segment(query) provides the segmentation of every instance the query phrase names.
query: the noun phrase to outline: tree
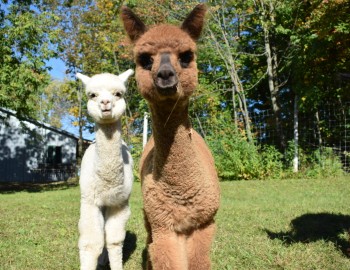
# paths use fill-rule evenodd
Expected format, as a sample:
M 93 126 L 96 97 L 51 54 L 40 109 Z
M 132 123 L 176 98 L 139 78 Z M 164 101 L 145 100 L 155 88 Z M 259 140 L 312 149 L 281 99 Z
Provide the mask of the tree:
M 263 42 L 265 50 L 267 73 L 268 87 L 270 94 L 270 98 L 275 121 L 276 129 L 279 139 L 280 149 L 285 151 L 286 145 L 285 136 L 282 125 L 281 108 L 280 100 L 279 99 L 280 89 L 287 81 L 282 82 L 279 73 L 280 66 L 284 64 L 279 58 L 279 53 L 281 56 L 281 50 L 285 55 L 286 51 L 277 46 L 284 44 L 281 42 L 277 43 L 277 36 L 278 34 L 276 30 L 277 26 L 276 19 L 278 5 L 283 5 L 282 1 L 268 0 L 254 0 L 254 6 L 259 18 L 263 36 Z
M 46 61 L 57 55 L 57 43 L 59 39 L 58 32 L 52 28 L 57 18 L 52 12 L 41 12 L 42 4 L 40 1 L 28 1 L 1 1 L 0 16 L 0 83 L 1 87 L 0 96 L 0 106 L 6 107 L 15 110 L 19 115 L 23 115 L 35 118 L 39 118 L 38 106 L 43 88 L 49 81 L 48 68 Z
M 65 83 L 61 81 L 57 80 L 52 80 L 43 90 L 42 96 L 41 101 L 42 99 L 42 112 L 43 118 L 41 120 L 55 127 L 60 128 L 62 127 L 62 119 L 66 116 L 68 111 L 70 107 L 69 100 L 67 99 Z
M 242 37 L 242 29 L 245 21 L 245 17 L 249 15 L 244 8 L 238 8 L 236 1 L 230 1 L 230 3 L 216 3 L 216 6 L 212 8 L 211 17 L 213 21 L 208 29 L 209 37 L 207 44 L 215 47 L 216 51 L 220 56 L 223 63 L 223 68 L 227 71 L 231 86 L 233 115 L 235 125 L 238 126 L 238 110 L 242 113 L 245 126 L 245 131 L 248 139 L 251 143 L 253 140 L 251 132 L 248 104 L 246 96 L 246 90 L 242 82 L 242 71 L 244 68 L 242 64 L 242 59 L 246 56 L 239 45 L 239 41 Z M 239 108 L 235 105 L 238 99 Z
M 297 30 L 293 38 L 295 45 L 298 49 L 298 57 L 295 58 L 294 65 L 294 69 L 298 71 L 293 74 L 293 83 L 297 86 L 297 90 L 301 98 L 301 105 L 303 110 L 314 111 L 321 105 L 328 101 L 337 104 L 342 105 L 344 101 L 349 100 L 348 87 L 341 84 L 342 75 L 348 73 L 350 66 L 350 19 L 348 15 L 350 11 L 350 6 L 348 1 L 342 0 L 337 0 L 321 1 L 311 0 L 304 2 L 300 9 L 303 14 L 297 22 L 298 26 Z
M 117 9 L 120 2 L 110 1 L 75 1 L 53 0 L 47 2 L 46 8 L 52 9 L 60 18 L 55 27 L 59 30 L 62 37 L 60 45 L 63 51 L 58 55 L 65 63 L 68 68 L 67 72 L 73 79 L 78 71 L 91 76 L 98 73 L 107 72 L 118 74 L 124 68 L 125 62 L 129 62 L 121 50 L 117 50 L 119 36 L 117 24 Z M 73 124 L 79 126 L 79 138 L 78 163 L 79 165 L 83 152 L 83 141 L 82 134 L 83 128 L 87 125 L 91 125 L 86 117 L 86 100 L 81 83 L 74 80 L 64 83 L 70 85 L 70 91 L 61 91 L 69 101 L 69 113 L 74 116 L 76 120 Z

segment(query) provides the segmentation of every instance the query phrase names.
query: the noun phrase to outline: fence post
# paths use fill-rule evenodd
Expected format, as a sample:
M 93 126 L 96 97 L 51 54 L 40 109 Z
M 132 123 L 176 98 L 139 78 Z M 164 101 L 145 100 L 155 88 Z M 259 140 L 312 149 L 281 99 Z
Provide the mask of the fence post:
M 298 138 L 298 101 L 298 97 L 296 94 L 294 101 L 294 149 L 293 168 L 293 172 L 296 173 L 298 172 L 298 165 L 299 161 L 298 154 L 298 143 L 299 145 Z
M 146 112 L 144 113 L 143 128 L 143 150 L 147 142 L 148 126 L 148 113 Z

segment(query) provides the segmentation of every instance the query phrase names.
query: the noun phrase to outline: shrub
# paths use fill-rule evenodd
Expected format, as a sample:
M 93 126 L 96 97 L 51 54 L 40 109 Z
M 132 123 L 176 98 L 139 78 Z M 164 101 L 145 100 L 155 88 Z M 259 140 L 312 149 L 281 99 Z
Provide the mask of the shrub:
M 262 167 L 262 171 L 264 172 L 264 178 L 272 179 L 281 178 L 284 176 L 284 168 L 282 160 L 283 156 L 274 146 L 267 145 L 262 147 L 260 151 L 260 155 Z
M 309 166 L 306 171 L 305 174 L 306 177 L 314 178 L 323 177 L 333 177 L 340 176 L 344 174 L 341 161 L 339 157 L 333 153 L 332 148 L 328 147 L 323 147 L 316 150 L 310 155 L 310 161 Z
M 223 180 L 243 180 L 258 179 L 277 178 L 281 176 L 283 172 L 283 166 L 281 160 L 281 155 L 273 146 L 268 146 L 261 148 L 252 143 L 248 142 L 244 136 L 237 130 L 225 129 L 215 134 L 209 135 L 206 139 L 213 153 L 219 177 Z
M 297 175 L 293 174 L 293 176 L 310 178 L 329 177 L 340 176 L 344 174 L 341 161 L 339 157 L 333 152 L 332 148 L 328 147 L 321 147 L 315 150 L 303 150 L 300 146 L 298 150 L 299 162 L 299 171 Z M 288 171 L 293 166 L 292 162 L 294 155 L 294 141 L 288 142 L 288 147 L 285 154 L 285 163 Z M 292 176 L 290 171 L 290 175 L 288 176 Z

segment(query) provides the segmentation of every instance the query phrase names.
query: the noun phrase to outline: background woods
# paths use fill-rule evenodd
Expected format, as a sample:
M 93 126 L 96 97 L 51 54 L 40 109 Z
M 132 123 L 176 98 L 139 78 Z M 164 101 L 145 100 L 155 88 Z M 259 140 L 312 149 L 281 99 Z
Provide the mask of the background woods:
M 232 1 L 217 0 L 208 2 L 209 10 L 206 27 L 200 41 L 198 60 L 200 84 L 191 101 L 191 117 L 193 125 L 205 137 L 212 149 L 221 178 L 230 179 L 280 178 L 290 176 L 294 159 L 300 173 L 311 177 L 322 174 L 337 174 L 349 169 L 350 97 L 350 7 L 347 0 L 293 0 L 287 1 L 265 0 Z M 102 72 L 120 73 L 133 66 L 131 50 L 119 18 L 119 11 L 123 1 L 98 0 L 94 1 L 55 0 L 45 1 L 36 0 L 16 1 L 1 1 L 0 12 L 0 106 L 15 110 L 19 114 L 47 122 L 59 128 L 64 118 L 79 127 L 79 135 L 82 139 L 83 130 L 91 130 L 92 124 L 86 116 L 85 102 L 80 84 L 74 79 L 76 71 L 91 75 Z M 191 1 L 151 1 L 143 1 L 127 1 L 127 5 L 132 8 L 149 24 L 166 22 L 179 23 L 197 2 Z M 144 113 L 149 109 L 138 93 L 135 81 L 131 79 L 129 86 L 124 131 L 136 159 L 142 150 L 142 122 Z M 66 78 L 50 79 L 50 62 L 51 58 L 59 58 L 66 66 Z

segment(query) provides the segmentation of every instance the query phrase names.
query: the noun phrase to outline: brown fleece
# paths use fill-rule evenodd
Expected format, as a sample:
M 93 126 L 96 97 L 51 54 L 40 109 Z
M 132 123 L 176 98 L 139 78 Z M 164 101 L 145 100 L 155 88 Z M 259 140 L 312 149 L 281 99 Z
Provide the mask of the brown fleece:
M 153 135 L 147 144 L 142 155 L 140 163 L 145 221 L 148 236 L 147 240 L 149 255 L 147 269 L 166 269 L 179 270 L 210 269 L 210 248 L 215 232 L 214 218 L 219 206 L 220 195 L 218 179 L 213 159 L 209 149 L 200 135 L 192 129 L 188 114 L 189 98 L 198 84 L 196 58 L 196 41 L 202 28 L 206 9 L 204 5 L 198 5 L 185 20 L 181 27 L 169 25 L 158 25 L 148 29 L 133 12 L 124 6 L 121 16 L 126 30 L 130 38 L 134 43 L 134 54 L 136 65 L 136 78 L 141 95 L 148 101 L 152 116 Z M 169 53 L 171 64 L 175 71 L 178 81 L 176 93 L 172 95 L 165 95 L 157 88 L 155 83 L 162 53 Z M 151 70 L 143 68 L 139 61 L 139 56 L 146 54 L 151 56 L 153 62 Z M 189 51 L 193 53 L 193 59 L 186 67 L 182 67 L 180 63 L 181 54 Z

